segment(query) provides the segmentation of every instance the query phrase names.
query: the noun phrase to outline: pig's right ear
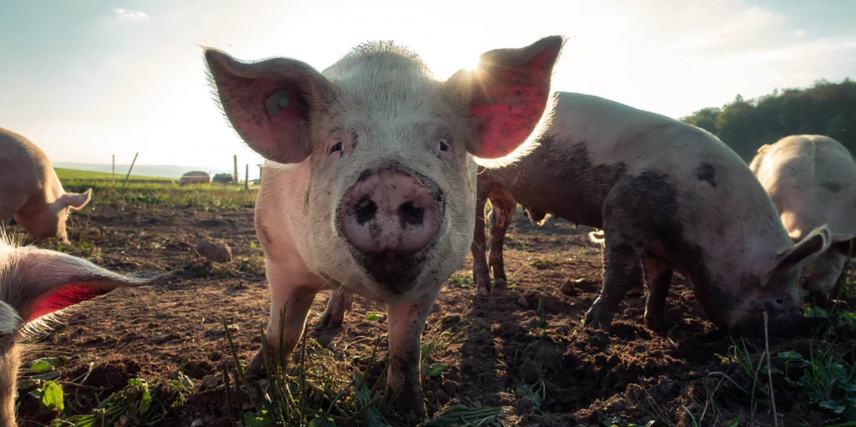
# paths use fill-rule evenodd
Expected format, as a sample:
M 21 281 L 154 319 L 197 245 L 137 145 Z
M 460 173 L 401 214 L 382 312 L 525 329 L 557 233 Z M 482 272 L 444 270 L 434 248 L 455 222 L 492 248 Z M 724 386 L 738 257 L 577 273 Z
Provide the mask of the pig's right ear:
M 473 119 L 477 134 L 476 140 L 468 142 L 467 150 L 476 157 L 491 159 L 508 155 L 523 143 L 536 127 L 550 102 L 550 85 L 553 67 L 560 53 L 564 40 L 558 36 L 550 36 L 520 49 L 501 49 L 490 51 L 482 55 L 478 67 L 474 70 L 462 70 L 453 75 L 445 84 L 447 91 L 466 105 L 469 115 Z
M 320 109 L 333 98 L 332 85 L 327 79 L 307 64 L 293 59 L 275 58 L 253 63 L 247 63 L 236 60 L 224 52 L 214 49 L 205 49 L 205 58 L 224 111 L 234 128 L 249 146 L 266 158 L 281 163 L 297 163 L 303 161 L 311 152 L 308 124 L 312 113 Z
M 791 246 L 779 252 L 776 265 L 770 274 L 773 275 L 790 271 L 812 257 L 826 251 L 832 243 L 830 230 L 825 224 L 818 227 L 798 242 Z
M 80 258 L 58 252 L 27 247 L 14 249 L 12 253 L 5 255 L 7 264 L 10 268 L 4 273 L 10 276 L 5 283 L 3 299 L 16 309 L 21 319 L 26 323 L 78 303 L 109 292 L 117 288 L 143 285 L 151 283 L 153 279 L 135 278 L 118 274 L 102 268 Z

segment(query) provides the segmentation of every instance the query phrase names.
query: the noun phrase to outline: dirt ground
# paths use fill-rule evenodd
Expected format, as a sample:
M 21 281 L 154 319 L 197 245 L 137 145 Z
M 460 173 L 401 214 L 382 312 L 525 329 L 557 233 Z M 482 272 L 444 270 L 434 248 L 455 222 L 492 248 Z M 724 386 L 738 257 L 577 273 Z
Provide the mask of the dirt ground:
M 510 286 L 486 297 L 477 297 L 471 278 L 469 258 L 444 289 L 430 317 L 425 339 L 445 337 L 445 343 L 432 354 L 432 362 L 442 364 L 442 372 L 423 381 L 430 413 L 457 403 L 508 407 L 509 422 L 524 425 L 624 425 L 658 420 L 655 425 L 723 424 L 733 419 L 771 425 L 771 415 L 763 404 L 753 410 L 749 395 L 725 378 L 738 378 L 736 364 L 723 361 L 734 341 L 706 321 L 689 288 L 677 276 L 668 300 L 667 321 L 672 329 L 659 336 L 642 325 L 644 291 L 631 289 L 609 333 L 581 329 L 579 320 L 599 292 L 601 270 L 600 247 L 586 241 L 587 230 L 555 219 L 539 230 L 519 215 L 510 230 L 505 257 Z M 107 205 L 77 213 L 71 226 L 71 239 L 91 248 L 82 253 L 99 264 L 118 271 L 165 271 L 172 274 L 163 286 L 117 291 L 62 316 L 62 323 L 28 350 L 28 357 L 62 356 L 61 379 L 74 406 L 88 410 L 136 376 L 161 387 L 180 370 L 195 381 L 196 385 L 182 410 L 162 423 L 166 425 L 232 425 L 237 410 L 219 381 L 221 372 L 234 366 L 224 331 L 223 319 L 236 326 L 232 334 L 244 362 L 260 347 L 259 330 L 268 318 L 268 291 L 264 283 L 262 253 L 255 242 L 251 209 L 212 212 L 158 208 L 122 210 Z M 343 361 L 364 357 L 376 343 L 385 352 L 385 319 L 381 305 L 358 298 L 340 330 L 318 335 Z M 800 396 L 786 391 L 776 395 L 778 410 L 789 423 L 816 425 L 828 419 L 827 414 L 807 405 Z M 209 264 L 193 250 L 200 237 L 229 243 L 235 255 L 227 264 Z M 22 425 L 41 425 L 47 420 L 24 398 L 19 415 Z M 310 335 L 328 297 L 324 292 L 317 297 L 309 322 Z M 805 348 L 807 340 L 772 343 L 783 348 Z

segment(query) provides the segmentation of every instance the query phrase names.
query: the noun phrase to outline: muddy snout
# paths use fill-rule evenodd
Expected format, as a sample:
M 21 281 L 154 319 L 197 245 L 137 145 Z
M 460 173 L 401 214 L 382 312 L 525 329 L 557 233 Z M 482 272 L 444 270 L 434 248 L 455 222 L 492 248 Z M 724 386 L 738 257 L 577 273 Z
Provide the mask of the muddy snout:
M 377 170 L 363 172 L 355 184 L 347 190 L 341 202 L 337 218 L 341 233 L 356 252 L 358 260 L 377 281 L 393 288 L 399 288 L 417 277 L 421 268 L 420 252 L 431 244 L 439 231 L 443 208 L 442 197 L 435 184 L 426 178 L 421 178 L 395 167 L 388 167 Z

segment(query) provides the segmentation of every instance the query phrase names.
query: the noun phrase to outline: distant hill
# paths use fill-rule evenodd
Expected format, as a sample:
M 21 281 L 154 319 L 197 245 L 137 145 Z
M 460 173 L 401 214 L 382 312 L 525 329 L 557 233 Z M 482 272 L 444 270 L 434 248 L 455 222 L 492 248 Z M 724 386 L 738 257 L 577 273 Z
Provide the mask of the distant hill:
M 231 170 L 212 168 L 201 166 L 156 165 L 142 165 L 138 164 L 134 166 L 132 174 L 136 176 L 143 176 L 163 178 L 178 179 L 186 172 L 197 170 L 208 172 L 212 176 L 217 173 L 231 173 Z M 53 165 L 58 168 L 72 169 L 98 172 L 111 173 L 111 165 L 105 164 L 73 163 L 57 162 Z M 128 164 L 116 164 L 116 175 L 122 177 L 126 174 L 130 165 Z M 258 179 L 258 167 L 254 166 L 250 166 L 250 179 Z M 242 180 L 244 171 L 242 166 L 238 168 Z

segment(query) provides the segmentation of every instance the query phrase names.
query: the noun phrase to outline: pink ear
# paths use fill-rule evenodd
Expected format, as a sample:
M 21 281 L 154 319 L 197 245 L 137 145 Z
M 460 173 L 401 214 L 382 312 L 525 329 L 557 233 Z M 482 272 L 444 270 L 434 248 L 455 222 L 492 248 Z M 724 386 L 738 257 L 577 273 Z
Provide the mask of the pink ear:
M 62 195 L 62 201 L 64 205 L 69 207 L 74 210 L 79 210 L 85 207 L 91 200 L 92 192 L 92 188 L 83 193 L 66 193 Z
M 29 322 L 43 316 L 65 308 L 83 301 L 91 299 L 104 294 L 110 292 L 111 288 L 102 288 L 90 286 L 83 284 L 70 283 L 65 285 L 59 286 L 48 292 L 36 298 L 28 304 L 25 313 L 21 313 L 25 322 Z
M 206 49 L 205 57 L 225 113 L 235 129 L 248 145 L 267 159 L 282 163 L 295 163 L 303 160 L 312 152 L 307 127 L 312 111 L 317 109 L 332 96 L 331 84 L 316 71 L 306 64 L 292 59 L 278 58 L 252 63 L 241 62 L 222 52 L 214 49 Z
M 519 49 L 503 49 L 491 51 L 482 55 L 480 64 L 475 71 L 460 71 L 450 78 L 447 85 L 451 90 L 468 95 L 469 111 L 477 126 L 478 139 L 468 146 L 468 151 L 475 156 L 485 158 L 497 158 L 509 154 L 522 144 L 534 129 L 546 109 L 550 95 L 550 84 L 553 66 L 561 50 L 564 40 L 556 35 L 542 39 L 527 47 Z
M 6 268 L 0 272 L 3 289 L 1 294 L 7 304 L 14 308 L 25 322 L 29 322 L 77 303 L 99 296 L 117 288 L 149 284 L 151 280 L 130 277 L 121 275 L 99 267 L 85 260 L 69 255 L 57 252 L 29 247 L 17 248 L 0 241 L 0 264 L 5 264 Z

